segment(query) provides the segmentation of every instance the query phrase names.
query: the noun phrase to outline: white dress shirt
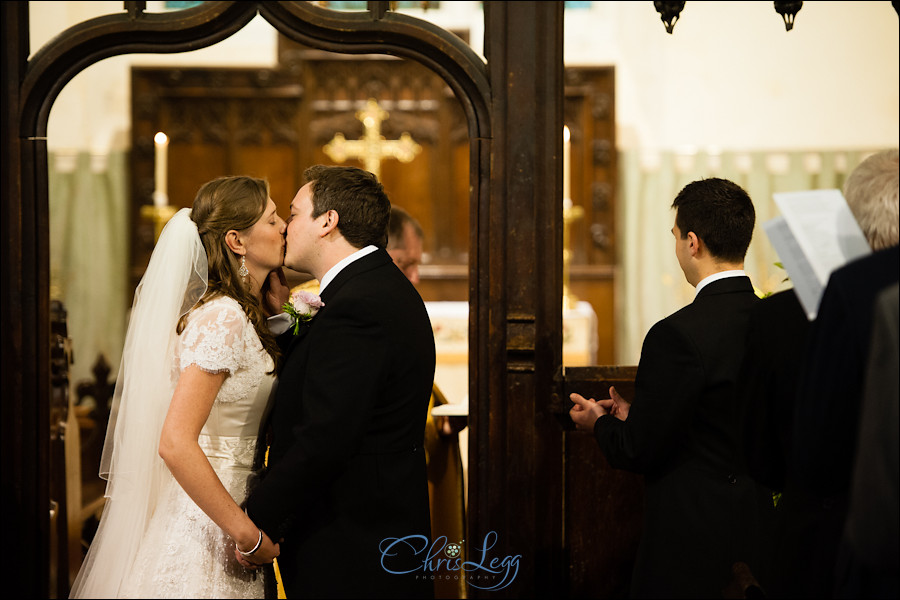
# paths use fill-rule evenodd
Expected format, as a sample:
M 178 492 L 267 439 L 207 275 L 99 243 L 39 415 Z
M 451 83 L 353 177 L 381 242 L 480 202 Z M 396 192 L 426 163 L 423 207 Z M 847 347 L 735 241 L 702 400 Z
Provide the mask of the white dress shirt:
M 697 284 L 695 291 L 695 298 L 702 288 L 715 281 L 731 277 L 747 276 L 745 270 L 728 270 L 715 273 L 706 277 Z

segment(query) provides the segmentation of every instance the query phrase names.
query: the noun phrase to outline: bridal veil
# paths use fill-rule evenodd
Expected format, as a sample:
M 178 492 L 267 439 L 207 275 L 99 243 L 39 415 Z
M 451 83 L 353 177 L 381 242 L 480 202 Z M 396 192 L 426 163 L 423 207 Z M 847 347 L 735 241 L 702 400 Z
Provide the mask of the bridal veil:
M 146 527 L 153 513 L 160 489 L 172 477 L 158 453 L 161 430 L 174 390 L 172 371 L 178 319 L 195 305 L 207 289 L 207 257 L 189 209 L 183 208 L 171 218 L 161 233 L 144 275 L 136 289 L 114 395 L 99 474 L 107 480 L 106 499 L 100 524 L 71 592 L 71 598 L 113 598 L 118 596 L 122 585 L 128 576 Z

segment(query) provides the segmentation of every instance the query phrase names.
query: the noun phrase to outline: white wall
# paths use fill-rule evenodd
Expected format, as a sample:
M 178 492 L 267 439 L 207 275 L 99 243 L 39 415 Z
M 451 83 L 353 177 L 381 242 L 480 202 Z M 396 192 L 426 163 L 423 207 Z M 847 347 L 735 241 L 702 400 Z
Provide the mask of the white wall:
M 688 2 L 671 36 L 667 34 L 651 2 L 595 2 L 591 9 L 565 11 L 565 60 L 568 65 L 615 65 L 620 148 L 833 149 L 898 146 L 899 123 L 898 17 L 890 2 L 806 2 L 797 16 L 794 29 L 787 33 L 771 2 Z M 239 33 L 211 48 L 175 55 L 136 55 L 107 59 L 87 69 L 66 86 L 50 114 L 50 150 L 124 148 L 130 135 L 129 69 L 131 65 L 199 65 L 272 66 L 276 63 L 276 32 L 259 17 Z M 31 2 L 33 51 L 69 25 L 94 16 L 122 10 L 122 2 L 43 2 Z M 470 28 L 473 49 L 482 53 L 483 16 L 478 2 L 445 2 L 441 10 L 404 11 L 450 28 Z M 148 11 L 160 10 L 161 2 L 148 2 Z
M 214 46 L 186 53 L 170 54 L 136 54 L 113 57 L 99 62 L 80 73 L 62 90 L 50 113 L 48 127 L 48 146 L 51 151 L 89 150 L 94 153 L 102 153 L 112 149 L 126 149 L 130 142 L 130 70 L 132 66 L 203 66 L 274 67 L 277 63 L 277 33 L 262 17 L 257 17 L 236 34 Z M 121 1 L 94 1 L 82 2 L 60 1 L 31 1 L 30 5 L 31 19 L 31 53 L 66 28 L 90 18 L 124 11 Z M 159 12 L 163 3 L 150 1 L 147 12 Z
M 872 148 L 898 146 L 898 17 L 890 2 L 805 2 L 797 15 L 793 30 L 788 33 L 771 2 L 687 2 L 673 33 L 668 35 L 651 2 L 599 3 L 616 29 L 603 28 L 599 32 L 610 36 L 609 43 L 588 43 L 592 20 L 567 19 L 566 60 L 570 64 L 594 61 L 617 65 L 617 108 L 620 130 L 619 145 L 675 149 L 683 147 L 746 149 Z M 585 41 L 576 46 L 571 38 Z

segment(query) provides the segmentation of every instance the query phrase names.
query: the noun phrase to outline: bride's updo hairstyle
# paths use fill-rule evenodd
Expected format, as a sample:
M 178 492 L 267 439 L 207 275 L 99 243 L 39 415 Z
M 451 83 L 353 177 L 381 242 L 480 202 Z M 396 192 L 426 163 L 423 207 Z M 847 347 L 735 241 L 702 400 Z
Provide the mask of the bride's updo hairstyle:
M 192 206 L 191 218 L 197 226 L 200 238 L 208 258 L 208 289 L 195 308 L 212 299 L 222 296 L 229 296 L 238 302 L 254 326 L 265 349 L 277 364 L 280 353 L 277 344 L 270 332 L 257 298 L 253 296 L 239 274 L 240 260 L 226 244 L 226 233 L 231 230 L 243 231 L 250 228 L 261 218 L 268 204 L 269 188 L 267 181 L 247 176 L 230 176 L 218 178 L 206 183 L 198 190 Z M 177 331 L 180 335 L 185 326 L 187 314 L 179 320 Z

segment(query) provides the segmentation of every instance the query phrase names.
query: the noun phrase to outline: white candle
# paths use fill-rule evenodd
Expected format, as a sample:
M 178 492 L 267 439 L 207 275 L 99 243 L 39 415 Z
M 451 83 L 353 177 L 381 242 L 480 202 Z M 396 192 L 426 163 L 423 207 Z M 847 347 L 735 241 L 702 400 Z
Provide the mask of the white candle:
M 571 167 L 570 163 L 571 159 L 570 157 L 571 151 L 570 132 L 568 127 L 564 125 L 563 136 L 564 143 L 563 148 L 563 197 L 564 201 L 571 200 L 570 183 L 571 174 L 570 173 Z
M 164 132 L 159 132 L 154 136 L 155 150 L 155 189 L 153 195 L 154 205 L 159 208 L 168 205 L 167 188 L 167 158 L 168 138 Z

